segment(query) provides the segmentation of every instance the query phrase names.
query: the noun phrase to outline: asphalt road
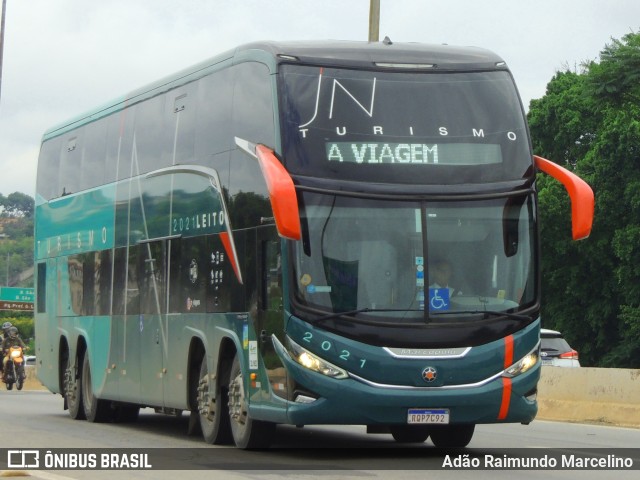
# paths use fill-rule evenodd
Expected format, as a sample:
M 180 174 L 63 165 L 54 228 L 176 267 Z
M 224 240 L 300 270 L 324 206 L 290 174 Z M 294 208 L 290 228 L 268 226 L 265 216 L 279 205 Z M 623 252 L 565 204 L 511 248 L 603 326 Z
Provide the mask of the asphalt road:
M 0 410 L 4 423 L 0 437 L 0 449 L 53 449 L 57 451 L 76 452 L 80 449 L 96 449 L 89 452 L 107 452 L 111 449 L 126 448 L 138 453 L 153 447 L 154 462 L 169 469 L 148 471 L 29 470 L 24 472 L 34 477 L 52 480 L 107 478 L 173 478 L 188 475 L 188 479 L 307 478 L 337 479 L 342 478 L 420 479 L 443 478 L 452 479 L 512 477 L 515 472 L 498 468 L 462 470 L 442 466 L 447 463 L 476 457 L 484 462 L 487 457 L 500 459 L 505 456 L 520 458 L 540 456 L 540 452 L 549 452 L 553 455 L 587 457 L 613 455 L 633 459 L 635 468 L 640 468 L 640 450 L 616 450 L 640 447 L 640 430 L 605 426 L 536 421 L 529 425 L 479 425 L 468 450 L 442 453 L 429 442 L 408 448 L 393 441 L 390 435 L 367 435 L 362 426 L 311 426 L 300 428 L 279 425 L 272 449 L 265 451 L 244 451 L 229 447 L 208 446 L 198 437 L 187 436 L 187 415 L 180 418 L 156 414 L 150 409 L 142 410 L 138 422 L 131 424 L 93 424 L 89 422 L 72 420 L 62 408 L 62 397 L 43 391 L 1 391 L 0 395 Z M 583 471 L 557 470 L 520 470 L 515 473 L 519 478 L 601 478 L 603 474 L 614 474 L 616 478 L 637 478 L 639 471 L 591 469 Z M 0 457 L 0 469 L 7 467 L 6 459 Z M 18 473 L 5 471 L 1 476 Z

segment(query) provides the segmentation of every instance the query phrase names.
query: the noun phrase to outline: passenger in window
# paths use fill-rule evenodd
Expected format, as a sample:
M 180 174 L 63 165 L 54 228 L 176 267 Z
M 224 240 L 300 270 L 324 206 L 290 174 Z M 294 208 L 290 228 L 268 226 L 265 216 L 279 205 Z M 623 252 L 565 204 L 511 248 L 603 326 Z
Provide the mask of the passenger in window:
M 446 260 L 440 259 L 432 264 L 431 272 L 432 283 L 430 284 L 430 288 L 448 288 L 450 298 L 457 295 L 462 295 L 461 291 L 451 286 L 450 282 L 453 272 L 452 265 Z

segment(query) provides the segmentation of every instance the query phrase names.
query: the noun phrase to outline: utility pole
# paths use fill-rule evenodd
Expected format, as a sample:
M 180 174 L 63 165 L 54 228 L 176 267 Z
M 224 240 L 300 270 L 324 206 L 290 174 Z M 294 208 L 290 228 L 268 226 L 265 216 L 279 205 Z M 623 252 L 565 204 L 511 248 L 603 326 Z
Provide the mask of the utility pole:
M 379 42 L 379 34 L 380 12 L 380 0 L 370 0 L 369 28 L 369 35 L 368 42 Z
M 4 44 L 5 19 L 6 11 L 6 0 L 2 0 L 2 17 L 0 21 L 0 99 L 1 97 L 2 75 L 3 56 Z

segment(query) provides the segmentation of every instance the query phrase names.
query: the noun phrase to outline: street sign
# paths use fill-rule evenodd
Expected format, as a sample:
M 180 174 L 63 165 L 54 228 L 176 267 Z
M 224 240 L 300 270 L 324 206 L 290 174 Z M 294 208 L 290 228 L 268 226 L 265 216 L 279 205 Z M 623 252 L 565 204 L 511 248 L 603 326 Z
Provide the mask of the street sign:
M 33 311 L 34 295 L 34 288 L 3 287 L 0 287 L 0 310 L 32 311 Z
M 0 287 L 0 301 L 4 301 L 11 302 L 15 301 L 20 302 L 29 302 L 33 303 L 34 299 L 34 288 L 4 287 Z
M 34 311 L 33 302 L 9 302 L 0 300 L 0 310 L 26 311 L 30 312 Z

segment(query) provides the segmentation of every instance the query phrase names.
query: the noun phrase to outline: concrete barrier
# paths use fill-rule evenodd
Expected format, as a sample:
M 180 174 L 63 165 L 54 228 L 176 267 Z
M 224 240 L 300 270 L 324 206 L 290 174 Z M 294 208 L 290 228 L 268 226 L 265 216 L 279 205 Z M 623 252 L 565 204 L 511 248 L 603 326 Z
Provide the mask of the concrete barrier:
M 544 366 L 542 370 L 541 378 L 538 387 L 539 419 L 591 423 L 600 423 L 640 428 L 640 369 L 568 368 Z
M 640 428 L 640 369 L 566 368 L 544 366 L 542 370 L 541 378 L 538 387 L 538 399 L 539 407 L 537 419 L 589 423 L 599 423 Z M 24 390 L 46 390 L 35 376 L 35 369 L 32 365 L 26 367 L 27 378 Z

